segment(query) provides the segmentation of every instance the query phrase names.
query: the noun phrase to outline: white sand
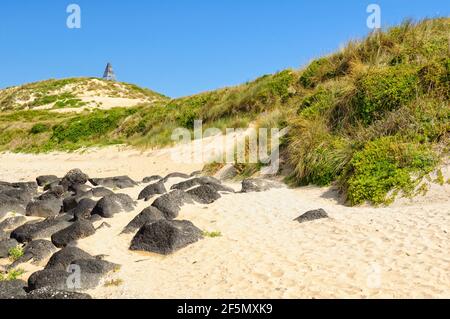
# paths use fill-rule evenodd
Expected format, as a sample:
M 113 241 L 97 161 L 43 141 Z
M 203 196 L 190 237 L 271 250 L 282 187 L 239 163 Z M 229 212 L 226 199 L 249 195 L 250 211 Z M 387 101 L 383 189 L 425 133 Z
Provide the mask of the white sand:
M 262 193 L 224 195 L 212 205 L 186 205 L 178 219 L 187 219 L 203 230 L 222 232 L 222 237 L 204 239 L 169 256 L 131 252 L 128 249 L 132 235 L 119 235 L 125 225 L 150 203 L 140 202 L 135 212 L 120 214 L 107 221 L 112 227 L 99 230 L 94 236 L 80 241 L 77 245 L 92 254 L 107 254 L 107 260 L 123 265 L 121 270 L 109 276 L 106 280 L 119 279 L 124 282 L 116 287 L 100 287 L 88 292 L 99 298 L 330 298 L 336 297 L 353 298 L 417 298 L 421 297 L 450 298 L 450 185 L 434 186 L 428 195 L 411 201 L 402 200 L 387 208 L 360 207 L 350 208 L 339 203 L 337 194 L 331 190 L 322 188 L 276 189 Z M 103 149 L 96 149 L 83 153 L 65 154 L 59 153 L 43 155 L 0 154 L 0 181 L 30 180 L 41 174 L 53 174 L 62 175 L 71 168 L 78 167 L 92 176 L 110 176 L 126 174 L 136 179 L 155 174 L 163 175 L 176 171 L 189 173 L 201 168 L 202 164 L 185 164 L 181 166 L 171 161 L 168 150 L 141 152 L 124 148 L 111 147 Z M 300 224 L 292 220 L 308 210 L 323 207 L 332 219 Z M 136 197 L 142 186 L 122 191 Z M 446 166 L 444 172 L 447 179 L 449 171 Z M 239 184 L 231 184 L 235 189 L 239 189 Z

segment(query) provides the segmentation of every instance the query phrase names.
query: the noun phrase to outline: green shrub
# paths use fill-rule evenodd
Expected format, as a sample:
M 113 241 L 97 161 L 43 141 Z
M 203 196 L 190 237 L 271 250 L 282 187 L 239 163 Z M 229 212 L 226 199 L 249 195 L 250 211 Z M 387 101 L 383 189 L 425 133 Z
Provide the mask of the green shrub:
M 437 163 L 436 155 L 427 147 L 419 144 L 403 142 L 394 137 L 384 137 L 372 142 L 368 143 L 363 150 L 356 153 L 351 160 L 345 177 L 347 186 L 348 199 L 352 205 L 357 205 L 368 201 L 376 204 L 389 203 L 392 198 L 387 198 L 390 191 L 402 191 L 407 195 L 411 194 L 416 185 L 416 180 L 431 171 Z M 417 175 L 415 181 L 413 175 Z
M 24 254 L 24 250 L 22 246 L 12 247 L 8 252 L 8 255 L 11 261 L 12 260 L 14 262 L 21 258 Z
M 52 140 L 59 144 L 66 142 L 77 143 L 77 142 L 93 138 L 97 138 L 110 132 L 118 127 L 119 122 L 132 113 L 134 111 L 130 109 L 120 109 L 118 108 L 106 111 L 101 111 L 97 110 L 87 115 L 81 115 L 73 119 L 64 122 L 54 127 L 53 130 Z
M 355 100 L 356 114 L 357 118 L 362 120 L 366 124 L 370 124 L 376 119 L 380 118 L 385 112 L 394 110 L 402 106 L 407 104 L 416 97 L 417 92 L 418 78 L 414 67 L 392 67 L 380 68 L 371 70 L 366 74 L 356 81 L 357 92 Z
M 10 270 L 5 274 L 0 273 L 0 281 L 11 281 L 16 280 L 24 274 L 25 272 L 24 270 L 19 268 L 20 269 L 12 269 Z
M 318 84 L 323 81 L 333 78 L 337 75 L 336 70 L 330 60 L 327 56 L 326 58 L 321 58 L 313 61 L 302 73 L 300 77 L 299 81 L 303 87 L 308 88 L 314 88 Z
M 33 126 L 30 131 L 30 133 L 35 135 L 38 134 L 48 131 L 49 131 L 50 127 L 47 125 L 42 123 L 38 123 L 34 125 Z

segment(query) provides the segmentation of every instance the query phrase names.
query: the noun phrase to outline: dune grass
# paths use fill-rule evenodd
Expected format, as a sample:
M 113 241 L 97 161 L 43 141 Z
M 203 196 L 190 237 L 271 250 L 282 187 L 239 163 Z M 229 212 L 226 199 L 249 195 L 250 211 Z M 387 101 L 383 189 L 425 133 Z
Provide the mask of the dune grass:
M 387 30 L 374 32 L 362 40 L 351 42 L 339 52 L 313 61 L 302 70 L 285 70 L 272 75 L 266 75 L 245 84 L 177 99 L 161 99 L 154 103 L 147 103 L 127 109 L 118 108 L 105 111 L 59 114 L 48 111 L 7 111 L 0 116 L 0 150 L 27 152 L 45 152 L 53 150 L 75 150 L 87 146 L 123 143 L 143 148 L 170 145 L 172 131 L 181 126 L 192 131 L 195 120 L 202 120 L 204 128 L 246 128 L 251 122 L 258 127 L 290 127 L 289 136 L 283 140 L 283 158 L 293 170 L 287 180 L 294 185 L 337 185 L 351 204 L 356 205 L 367 201 L 377 204 L 390 203 L 393 193 L 411 194 L 420 179 L 435 168 L 441 159 L 449 155 L 450 109 L 449 103 L 450 91 L 449 17 L 414 22 L 408 21 Z M 36 90 L 44 96 L 50 92 L 49 88 L 62 87 L 64 82 L 47 81 L 29 86 L 30 91 Z M 250 175 L 256 171 L 259 165 L 242 165 L 237 168 L 244 175 Z M 8 109 L 13 93 L 0 95 L 1 109 Z M 135 86 L 129 85 L 129 94 L 151 94 Z M 209 165 L 212 171 L 221 165 Z

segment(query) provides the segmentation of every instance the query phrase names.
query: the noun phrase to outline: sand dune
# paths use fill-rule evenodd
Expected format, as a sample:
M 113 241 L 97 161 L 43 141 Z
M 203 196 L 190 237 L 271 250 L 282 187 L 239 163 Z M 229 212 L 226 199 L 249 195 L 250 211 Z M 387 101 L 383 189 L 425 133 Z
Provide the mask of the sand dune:
M 79 241 L 78 246 L 94 255 L 107 255 L 108 260 L 122 265 L 121 270 L 108 278 L 122 281 L 121 285 L 109 287 L 102 286 L 87 292 L 98 298 L 384 298 L 450 298 L 450 195 L 449 184 L 431 190 L 428 196 L 409 201 L 400 201 L 390 207 L 375 208 L 367 206 L 350 208 L 340 204 L 337 193 L 328 188 L 275 189 L 261 193 L 223 195 L 217 202 L 209 206 L 196 204 L 184 206 L 178 219 L 187 219 L 205 231 L 221 231 L 222 237 L 204 239 L 172 255 L 163 257 L 158 255 L 132 252 L 128 250 L 132 235 L 120 235 L 122 228 L 150 203 L 140 202 L 135 212 L 119 214 L 107 221 L 112 227 L 99 230 L 94 236 Z M 50 173 L 61 175 L 76 166 L 90 175 L 99 177 L 126 174 L 138 180 L 146 176 L 177 171 L 189 173 L 201 168 L 201 164 L 178 164 L 171 161 L 168 150 L 141 152 L 127 148 L 111 147 L 70 154 L 57 153 L 41 155 L 1 154 L 0 180 L 13 181 L 34 179 L 37 175 Z M 302 224 L 292 221 L 307 210 L 324 208 L 332 218 Z M 135 198 L 144 185 L 122 191 Z M 240 189 L 240 184 L 230 183 L 231 188 Z M 445 167 L 445 175 L 450 171 Z

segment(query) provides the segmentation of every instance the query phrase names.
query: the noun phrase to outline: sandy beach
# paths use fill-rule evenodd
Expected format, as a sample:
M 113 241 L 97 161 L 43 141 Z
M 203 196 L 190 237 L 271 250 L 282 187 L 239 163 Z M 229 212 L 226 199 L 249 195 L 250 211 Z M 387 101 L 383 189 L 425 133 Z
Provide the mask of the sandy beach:
M 101 286 L 87 292 L 96 298 L 358 298 L 450 298 L 450 185 L 433 185 L 426 196 L 408 200 L 402 199 L 388 207 L 347 207 L 340 202 L 338 194 L 331 188 L 308 187 L 295 189 L 282 188 L 260 193 L 236 194 L 223 194 L 221 199 L 210 205 L 193 204 L 184 206 L 178 219 L 191 221 L 202 230 L 221 233 L 220 237 L 204 239 L 169 256 L 133 252 L 128 249 L 133 235 L 121 235 L 122 229 L 139 213 L 152 203 L 139 201 L 135 211 L 119 214 L 105 221 L 111 226 L 99 230 L 92 236 L 79 241 L 77 246 L 94 255 L 106 255 L 108 260 L 121 265 L 121 269 L 104 280 L 120 281 L 118 286 Z M 136 180 L 155 174 L 164 175 L 175 171 L 189 173 L 201 169 L 201 164 L 179 164 L 171 161 L 169 149 L 142 152 L 124 147 L 108 147 L 69 154 L 57 153 L 38 155 L 0 154 L 1 169 L 0 180 L 9 181 L 31 180 L 42 174 L 62 175 L 72 168 L 79 168 L 91 176 L 100 177 L 128 175 Z M 324 208 L 331 218 L 302 224 L 293 220 L 308 210 Z M 144 184 L 121 191 L 136 199 Z M 241 184 L 235 182 L 226 184 L 239 191 Z M 166 188 L 181 180 L 169 179 Z M 443 173 L 448 176 L 449 168 L 444 166 Z

